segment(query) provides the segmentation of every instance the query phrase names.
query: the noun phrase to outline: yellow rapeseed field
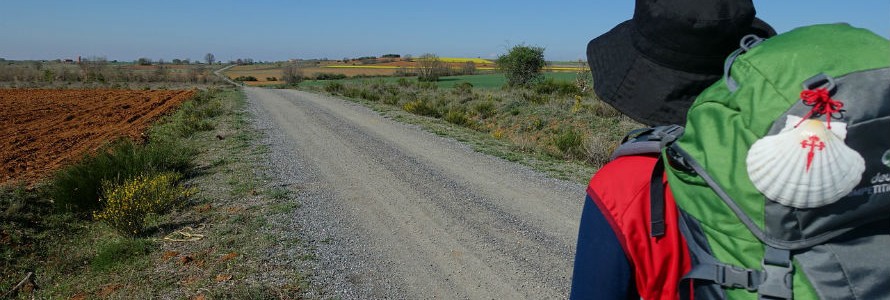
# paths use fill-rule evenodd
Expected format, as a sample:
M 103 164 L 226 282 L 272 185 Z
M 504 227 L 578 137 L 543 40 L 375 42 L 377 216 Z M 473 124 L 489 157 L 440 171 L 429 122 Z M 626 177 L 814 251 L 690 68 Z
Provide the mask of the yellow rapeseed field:
M 439 59 L 444 62 L 449 63 L 459 63 L 472 62 L 478 64 L 494 64 L 494 62 L 490 60 L 478 58 L 462 58 L 444 57 L 440 57 Z

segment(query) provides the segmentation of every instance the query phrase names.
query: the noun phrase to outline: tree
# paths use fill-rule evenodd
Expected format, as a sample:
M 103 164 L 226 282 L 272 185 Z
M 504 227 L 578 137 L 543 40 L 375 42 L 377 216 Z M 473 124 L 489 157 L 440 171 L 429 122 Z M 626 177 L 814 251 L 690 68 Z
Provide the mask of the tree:
M 507 54 L 500 55 L 496 62 L 497 67 L 505 74 L 509 86 L 518 87 L 527 87 L 541 79 L 542 75 L 541 71 L 546 64 L 544 57 L 544 48 L 533 46 L 518 45 L 511 48 Z
M 213 64 L 215 60 L 215 56 L 211 53 L 207 53 L 204 58 L 208 65 L 212 65 Z
M 431 53 L 426 53 L 417 58 L 417 64 L 418 80 L 420 81 L 433 82 L 438 81 L 439 77 L 444 73 L 445 69 L 445 64 L 436 55 Z
M 282 69 L 282 75 L 281 79 L 289 85 L 297 86 L 303 79 L 303 72 L 301 66 L 296 63 L 287 63 Z
M 82 71 L 83 76 L 82 78 L 85 82 L 94 81 L 105 82 L 105 70 L 107 66 L 107 59 L 104 57 L 89 57 L 84 59 L 83 59 L 79 65 Z
M 468 61 L 463 64 L 461 71 L 461 74 L 466 75 L 474 75 L 476 72 L 476 67 L 475 63 L 471 61 Z

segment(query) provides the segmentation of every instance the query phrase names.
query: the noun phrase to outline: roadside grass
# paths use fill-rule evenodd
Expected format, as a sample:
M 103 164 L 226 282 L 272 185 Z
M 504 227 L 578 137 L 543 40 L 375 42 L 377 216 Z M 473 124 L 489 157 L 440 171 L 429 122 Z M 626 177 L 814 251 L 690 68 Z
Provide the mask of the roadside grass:
M 470 83 L 474 88 L 490 90 L 501 89 L 506 83 L 506 79 L 503 74 L 495 73 L 490 74 L 469 75 L 453 76 L 447 76 L 441 77 L 435 84 L 440 88 L 452 88 L 464 82 Z M 402 79 L 412 80 L 416 81 L 416 77 L 398 77 L 391 76 L 387 77 L 363 78 L 353 78 L 334 80 L 306 80 L 300 83 L 300 86 L 308 88 L 317 87 L 322 87 L 333 81 L 340 82 L 344 84 L 361 84 L 365 82 L 376 82 L 397 83 Z M 574 81 L 578 74 L 571 72 L 545 72 L 543 78 L 559 81 Z
M 66 186 L 86 187 L 95 182 L 126 181 L 131 175 L 173 170 L 186 176 L 179 184 L 197 191 L 180 205 L 145 218 L 145 229 L 135 236 L 119 232 L 104 222 L 90 220 L 89 212 L 97 209 L 72 208 L 61 195 L 63 190 L 54 179 L 29 188 L 24 185 L 0 187 L 0 295 L 9 291 L 31 271 L 34 285 L 28 284 L 12 293 L 12 299 L 44 298 L 99 299 L 198 298 L 291 299 L 307 288 L 304 277 L 293 265 L 270 260 L 282 258 L 269 256 L 268 249 L 284 245 L 296 248 L 301 242 L 294 237 L 281 237 L 270 218 L 282 218 L 299 206 L 294 195 L 298 190 L 289 187 L 267 186 L 257 170 L 264 150 L 254 145 L 260 134 L 250 127 L 243 94 L 235 89 L 205 91 L 149 130 L 147 144 L 119 142 L 110 144 L 101 154 L 91 156 L 59 174 L 78 169 L 80 176 L 97 178 L 67 179 L 76 182 Z M 160 152 L 176 162 L 176 168 L 158 167 L 151 158 L 155 155 L 152 147 L 169 147 L 183 152 Z M 118 167 L 131 168 L 111 175 L 100 172 L 86 172 L 91 169 L 104 170 Z M 96 202 L 101 195 L 100 191 L 92 197 L 83 196 L 82 203 Z M 108 154 L 104 159 L 89 159 Z
M 478 151 L 525 164 L 559 178 L 585 183 L 596 170 L 605 163 L 620 140 L 629 131 L 642 126 L 621 114 L 591 94 L 584 93 L 569 80 L 547 79 L 529 89 L 501 89 L 477 88 L 471 83 L 458 83 L 452 88 L 443 88 L 431 83 L 420 83 L 406 77 L 394 80 L 332 81 L 320 86 L 300 86 L 306 89 L 338 96 L 362 103 L 396 120 L 419 125 L 432 133 L 450 137 L 470 145 Z M 481 77 L 490 80 L 491 76 Z

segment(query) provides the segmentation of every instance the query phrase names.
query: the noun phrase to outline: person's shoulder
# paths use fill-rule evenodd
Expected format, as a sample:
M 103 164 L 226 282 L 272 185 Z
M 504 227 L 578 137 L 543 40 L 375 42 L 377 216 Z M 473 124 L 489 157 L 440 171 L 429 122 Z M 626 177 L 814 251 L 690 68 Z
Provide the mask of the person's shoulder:
M 648 185 L 652 171 L 657 161 L 657 157 L 653 156 L 635 155 L 619 157 L 612 161 L 606 164 L 591 178 L 589 186 L 592 187 L 602 188 L 628 185 L 636 186 L 641 184 Z
M 604 165 L 591 179 L 586 192 L 604 209 L 617 213 L 642 202 L 633 199 L 642 200 L 649 192 L 649 185 L 653 169 L 658 160 L 655 156 L 632 155 L 620 157 Z

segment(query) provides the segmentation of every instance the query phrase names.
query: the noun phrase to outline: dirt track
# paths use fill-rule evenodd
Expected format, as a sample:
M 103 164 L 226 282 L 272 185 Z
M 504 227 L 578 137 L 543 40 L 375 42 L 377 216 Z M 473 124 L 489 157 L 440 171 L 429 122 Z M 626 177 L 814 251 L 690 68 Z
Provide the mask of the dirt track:
M 498 299 L 551 299 L 567 297 L 578 222 L 584 191 L 581 185 L 551 179 L 505 160 L 479 154 L 460 144 L 387 119 L 363 107 L 338 99 L 298 91 L 244 88 L 260 126 L 270 135 L 270 155 L 280 180 L 298 187 L 302 205 L 294 219 L 295 225 L 312 245 L 318 268 L 309 280 L 326 292 L 318 297 L 334 296 L 346 299 L 388 298 L 405 299 L 441 298 Z
M 19 181 L 31 182 L 47 175 L 52 171 L 118 137 L 127 136 L 135 140 L 141 139 L 146 128 L 159 117 L 178 106 L 193 95 L 194 91 L 141 91 L 119 90 L 52 90 L 2 89 L 0 93 L 0 171 L 0 182 Z

